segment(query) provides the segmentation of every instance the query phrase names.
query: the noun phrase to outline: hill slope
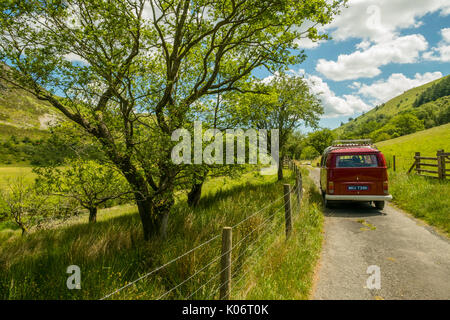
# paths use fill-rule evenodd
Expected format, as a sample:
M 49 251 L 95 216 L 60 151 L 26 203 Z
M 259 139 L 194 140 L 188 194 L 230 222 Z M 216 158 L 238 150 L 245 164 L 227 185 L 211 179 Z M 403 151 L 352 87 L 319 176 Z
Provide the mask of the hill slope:
M 436 156 L 436 151 L 441 149 L 450 152 L 450 123 L 422 131 L 389 140 L 376 143 L 377 147 L 383 152 L 388 162 L 392 162 L 392 156 L 395 155 L 396 159 L 397 168 L 403 171 L 408 169 L 414 161 L 414 156 L 415 152 L 420 152 L 424 156 L 428 156 L 432 157 Z
M 444 81 L 449 82 L 450 76 L 446 76 L 421 86 L 411 89 L 362 115 L 335 129 L 334 132 L 338 138 L 371 138 L 377 141 L 387 140 L 393 138 L 406 134 L 444 124 L 449 121 L 450 107 L 450 96 L 444 96 L 416 107 L 414 105 L 415 100 L 433 86 Z M 400 129 L 396 128 L 396 122 L 401 122 Z
M 0 82 L 0 165 L 10 164 L 21 165 L 28 164 L 32 155 L 33 148 L 40 143 L 48 134 L 47 127 L 61 117 L 50 105 L 37 99 L 31 94 L 23 90 L 13 88 L 4 82 Z

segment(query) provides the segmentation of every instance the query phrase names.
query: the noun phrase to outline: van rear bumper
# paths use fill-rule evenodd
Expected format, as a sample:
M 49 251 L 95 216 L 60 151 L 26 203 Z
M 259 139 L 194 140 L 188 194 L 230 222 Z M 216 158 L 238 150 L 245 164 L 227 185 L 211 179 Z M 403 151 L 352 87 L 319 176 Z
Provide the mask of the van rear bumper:
M 337 200 L 356 201 L 387 201 L 392 200 L 392 195 L 334 195 L 326 194 L 325 197 L 328 200 Z

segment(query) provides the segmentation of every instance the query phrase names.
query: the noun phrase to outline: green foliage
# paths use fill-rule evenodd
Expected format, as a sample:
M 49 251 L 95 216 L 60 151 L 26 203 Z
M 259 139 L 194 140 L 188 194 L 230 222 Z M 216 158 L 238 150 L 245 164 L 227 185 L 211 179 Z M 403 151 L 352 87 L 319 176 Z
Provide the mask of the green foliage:
M 430 87 L 420 94 L 414 102 L 413 105 L 416 108 L 428 102 L 434 101 L 441 97 L 450 96 L 450 77 L 445 77 L 442 81 L 435 83 Z
M 292 159 L 300 159 L 302 152 L 303 149 L 305 145 L 305 137 L 300 133 L 301 132 L 295 131 L 291 134 L 290 134 L 287 140 L 285 148 L 285 152 L 288 157 Z
M 53 2 L 10 0 L 0 2 L 0 60 L 9 65 L 0 69 L 0 78 L 7 79 L 16 87 L 22 87 L 64 114 L 66 118 L 75 123 L 97 140 L 109 162 L 122 172 L 135 193 L 136 201 L 140 211 L 146 239 L 158 229 L 173 204 L 178 175 L 183 175 L 185 167 L 175 167 L 170 158 L 172 146 L 171 135 L 174 130 L 184 127 L 195 115 L 194 105 L 206 100 L 212 94 L 241 90 L 252 80 L 251 73 L 257 68 L 265 68 L 270 71 L 283 70 L 290 65 L 301 62 L 305 57 L 303 53 L 294 55 L 292 49 L 298 49 L 298 40 L 305 36 L 314 41 L 328 38 L 317 32 L 316 25 L 328 24 L 346 1 L 313 0 L 305 2 L 291 0 L 275 1 L 248 0 L 207 2 L 203 1 L 173 1 L 156 3 L 138 0 L 120 1 L 94 0 L 90 1 L 70 0 L 61 5 L 60 1 Z M 69 61 L 66 57 L 74 57 L 80 61 Z M 305 30 L 305 22 L 314 24 Z M 57 92 L 65 93 L 63 97 L 56 96 Z
M 331 145 L 333 140 L 334 140 L 334 136 L 333 132 L 329 129 L 326 128 L 321 130 L 310 133 L 307 138 L 306 144 L 314 148 L 319 155 L 322 154 L 325 149 L 326 148 Z M 310 156 L 311 155 L 309 151 L 308 151 Z
M 14 222 L 22 231 L 22 235 L 26 234 L 31 226 L 35 225 L 39 219 L 45 217 L 49 211 L 44 207 L 46 206 L 48 197 L 36 191 L 35 187 L 25 182 L 24 176 L 21 176 L 13 180 L 10 180 L 6 189 L 0 190 L 0 220 L 4 220 L 7 219 Z
M 306 146 L 302 151 L 301 155 L 301 159 L 304 160 L 310 160 L 314 159 L 319 156 L 320 156 L 320 154 L 314 147 L 310 146 Z
M 89 210 L 95 210 L 101 205 L 107 206 L 109 202 L 119 199 L 129 200 L 129 192 L 126 181 L 122 175 L 111 167 L 101 165 L 91 160 L 73 160 L 65 164 L 65 168 L 53 167 L 39 167 L 34 169 L 34 173 L 37 174 L 36 183 L 37 187 L 49 194 L 70 198 L 78 202 L 80 206 Z

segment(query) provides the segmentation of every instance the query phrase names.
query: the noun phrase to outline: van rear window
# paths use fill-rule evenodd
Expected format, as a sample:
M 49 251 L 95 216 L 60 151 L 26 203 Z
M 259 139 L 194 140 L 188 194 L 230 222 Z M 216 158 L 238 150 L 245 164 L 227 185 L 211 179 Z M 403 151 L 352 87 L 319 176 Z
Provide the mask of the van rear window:
M 367 154 L 369 155 L 363 154 L 365 155 L 345 155 L 337 156 L 336 159 L 336 167 L 377 167 L 378 165 L 377 160 L 377 156 L 374 154 Z

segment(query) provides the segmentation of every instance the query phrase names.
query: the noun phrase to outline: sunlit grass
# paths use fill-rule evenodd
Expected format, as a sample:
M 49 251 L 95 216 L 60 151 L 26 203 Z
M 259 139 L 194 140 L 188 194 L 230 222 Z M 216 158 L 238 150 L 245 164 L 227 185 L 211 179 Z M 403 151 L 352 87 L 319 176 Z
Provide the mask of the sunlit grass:
M 411 213 L 413 215 L 424 220 L 428 223 L 438 228 L 446 233 L 450 236 L 450 180 L 442 181 L 431 178 L 427 178 L 412 174 L 408 175 L 404 173 L 398 173 L 390 172 L 390 192 L 392 193 L 395 204 Z
M 84 216 L 74 218 L 62 226 L 56 226 L 52 229 L 36 231 L 24 237 L 14 230 L 7 229 L 0 232 L 0 299 L 99 299 L 196 246 L 221 233 L 223 226 L 232 226 L 282 196 L 282 183 L 294 183 L 289 176 L 282 182 L 276 182 L 276 176 L 260 176 L 257 172 L 245 174 L 241 179 L 230 181 L 210 180 L 205 185 L 206 192 L 198 207 L 194 210 L 186 206 L 184 201 L 177 202 L 171 213 L 167 240 L 155 239 L 147 242 L 143 240 L 139 217 L 133 205 L 101 210 L 96 224 L 90 226 Z M 320 225 L 319 211 L 314 211 L 317 218 L 309 219 L 310 213 L 304 213 L 295 219 L 293 237 L 288 242 L 284 242 L 283 220 L 284 211 L 276 211 L 283 203 L 278 202 L 233 229 L 233 240 L 236 244 L 246 235 L 251 234 L 236 247 L 233 254 L 240 259 L 235 268 L 250 262 L 267 264 L 265 251 L 275 253 L 287 251 L 286 258 L 290 270 L 297 272 L 297 276 L 290 279 L 293 288 L 304 288 L 292 297 L 300 298 L 306 297 L 310 283 L 311 271 L 315 263 Z M 201 269 L 219 256 L 221 243 L 219 238 L 163 269 L 114 295 L 111 299 L 155 299 Z M 217 298 L 219 264 L 217 260 L 193 278 L 168 294 L 162 299 L 182 299 L 192 295 L 190 299 L 206 299 Z M 82 290 L 68 290 L 66 286 L 66 268 L 70 265 L 77 265 L 81 268 Z M 251 244 L 265 231 L 257 229 L 269 216 L 277 212 L 268 223 L 271 235 L 263 237 L 268 244 L 259 249 Z M 233 298 L 257 296 L 271 298 L 267 289 L 249 294 L 233 291 Z M 274 277 L 271 286 L 282 292 L 287 280 Z M 249 282 L 266 281 L 265 275 L 249 274 Z M 309 212 L 310 205 L 305 204 L 305 211 Z M 313 250 L 307 254 L 309 243 Z M 298 252 L 299 259 L 293 259 Z M 265 289 L 267 284 L 260 284 Z

